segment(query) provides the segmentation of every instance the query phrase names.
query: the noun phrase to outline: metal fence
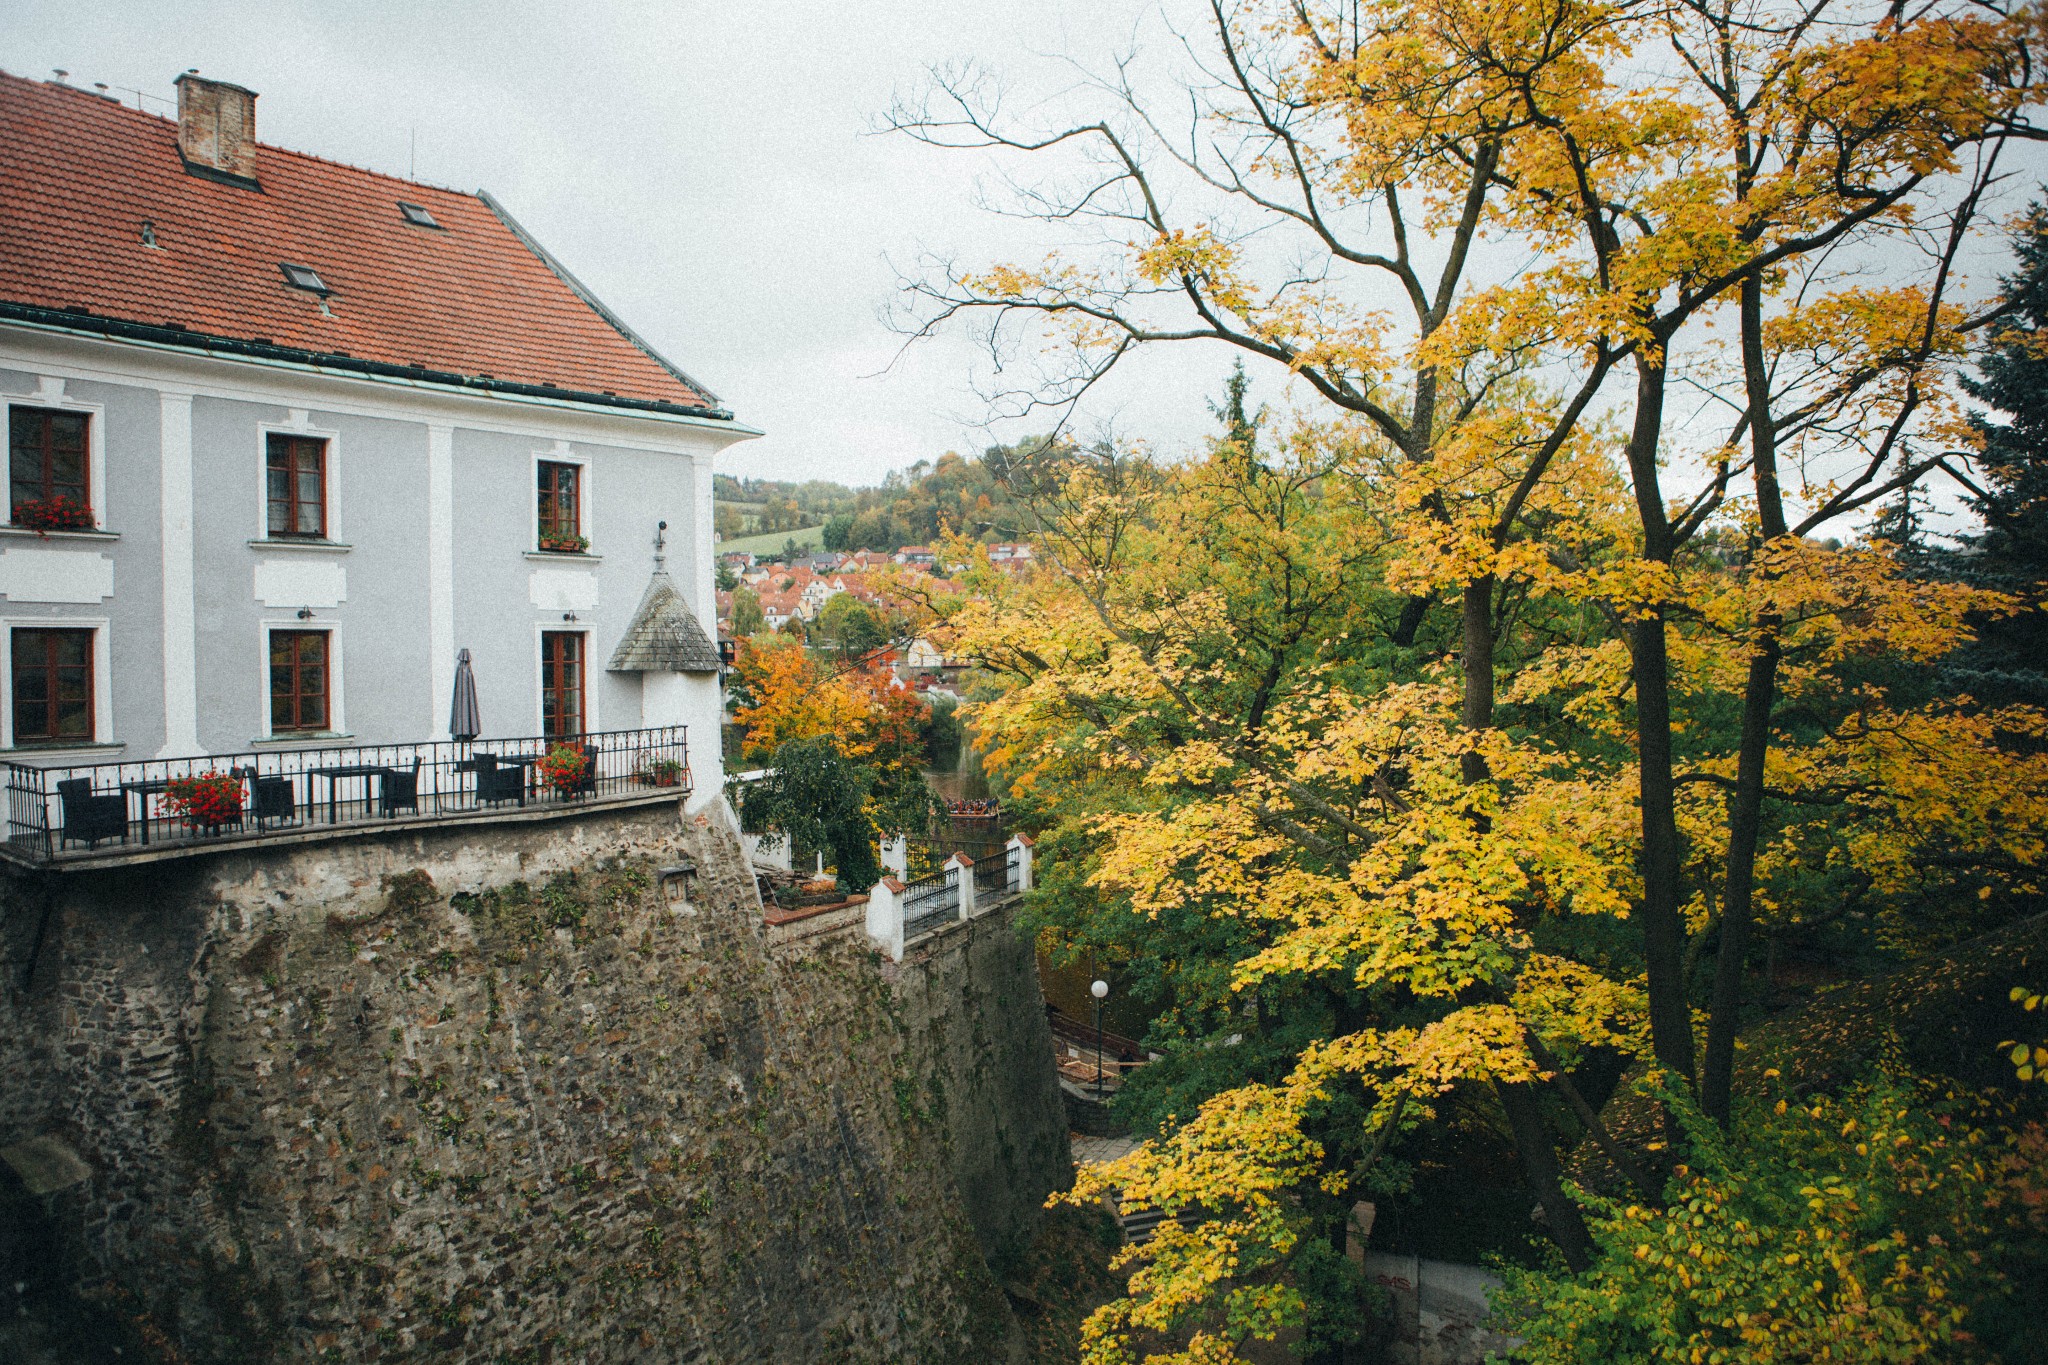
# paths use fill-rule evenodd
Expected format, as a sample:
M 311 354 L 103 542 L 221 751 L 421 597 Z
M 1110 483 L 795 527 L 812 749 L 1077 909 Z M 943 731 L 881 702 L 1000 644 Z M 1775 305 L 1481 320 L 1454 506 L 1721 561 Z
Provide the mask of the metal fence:
M 984 861 L 1000 863 L 1007 851 L 1002 841 L 966 840 L 945 836 L 931 837 L 913 836 L 905 839 L 909 868 L 913 875 L 921 876 L 937 871 L 956 851 L 973 860 L 978 868 Z
M 679 796 L 691 790 L 685 726 L 592 733 L 571 739 L 532 737 L 456 742 L 298 748 L 143 761 L 41 766 L 9 761 L 4 766 L 8 850 L 41 861 L 94 851 L 109 844 L 144 846 L 200 844 L 227 838 L 254 838 L 313 827 L 381 824 L 395 819 L 498 812 L 673 788 Z M 583 756 L 582 772 L 542 764 L 552 751 L 565 747 Z
M 957 919 L 960 905 L 960 889 L 956 871 L 941 871 L 913 880 L 907 884 L 901 898 L 905 940 L 910 939 Z
M 972 868 L 977 904 L 985 903 L 989 898 L 1007 893 L 1014 883 L 1014 870 L 1018 852 L 1013 849 L 1005 849 L 985 856 L 968 855 L 974 858 Z

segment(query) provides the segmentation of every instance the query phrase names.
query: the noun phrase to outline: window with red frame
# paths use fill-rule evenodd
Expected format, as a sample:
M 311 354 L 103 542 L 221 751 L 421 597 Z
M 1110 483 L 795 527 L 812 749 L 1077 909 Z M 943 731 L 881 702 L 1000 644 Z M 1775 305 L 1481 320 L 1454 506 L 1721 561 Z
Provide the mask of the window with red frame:
M 550 738 L 570 738 L 582 734 L 585 728 L 584 635 L 580 632 L 547 631 L 542 633 L 542 718 L 544 735 Z
M 541 460 L 538 465 L 538 537 L 541 550 L 580 552 L 585 546 L 580 527 L 580 465 Z
M 329 633 L 324 631 L 279 630 L 270 632 L 270 672 L 271 728 L 273 733 L 329 731 L 330 727 L 330 704 Z
M 325 471 L 326 441 L 318 438 L 278 434 L 268 436 L 266 481 L 267 513 L 267 533 L 272 536 L 324 538 L 327 534 L 327 505 Z
M 90 742 L 95 738 L 94 711 L 93 629 L 16 629 L 11 632 L 13 738 L 16 745 Z
M 15 406 L 9 413 L 10 466 L 10 518 L 16 522 L 44 520 L 56 515 L 60 525 L 64 520 L 90 522 L 90 499 L 88 483 L 89 415 L 82 413 Z

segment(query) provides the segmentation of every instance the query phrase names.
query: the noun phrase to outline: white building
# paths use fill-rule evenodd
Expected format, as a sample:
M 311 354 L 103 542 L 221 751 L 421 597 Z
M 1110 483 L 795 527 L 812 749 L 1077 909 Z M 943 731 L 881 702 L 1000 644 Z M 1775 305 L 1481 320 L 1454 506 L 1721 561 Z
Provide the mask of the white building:
M 949 666 L 954 662 L 946 657 L 943 652 L 926 637 L 918 636 L 911 641 L 904 652 L 903 664 L 911 670 L 937 670 Z
M 484 736 L 549 740 L 685 725 L 697 791 L 718 790 L 721 706 L 715 647 L 699 623 L 716 619 L 711 462 L 718 451 L 751 436 L 705 387 L 652 351 L 487 196 L 425 186 L 256 142 L 254 93 L 189 74 L 179 79 L 179 118 L 167 120 L 65 85 L 0 75 L 0 394 L 9 430 L 10 502 L 0 548 L 0 759 L 39 767 L 446 740 L 460 651 L 469 653 Z

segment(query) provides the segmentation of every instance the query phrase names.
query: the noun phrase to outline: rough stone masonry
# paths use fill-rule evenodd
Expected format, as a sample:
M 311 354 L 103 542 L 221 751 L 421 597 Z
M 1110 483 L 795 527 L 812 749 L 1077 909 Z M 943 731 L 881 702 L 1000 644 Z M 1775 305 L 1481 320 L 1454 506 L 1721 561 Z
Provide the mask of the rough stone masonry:
M 1030 952 L 996 915 L 949 932 L 898 969 L 846 934 L 771 949 L 746 863 L 720 806 L 687 818 L 668 806 L 549 823 L 490 824 L 195 857 L 140 867 L 4 879 L 5 982 L 0 1002 L 0 1147 L 46 1138 L 81 1156 L 92 1175 L 10 1230 L 24 1253 L 97 1290 L 190 1360 L 679 1361 L 999 1361 L 1017 1338 L 995 1273 L 1029 1238 L 1039 1204 L 1070 1168 Z M 688 857 L 699 871 L 685 903 L 665 894 L 657 871 Z

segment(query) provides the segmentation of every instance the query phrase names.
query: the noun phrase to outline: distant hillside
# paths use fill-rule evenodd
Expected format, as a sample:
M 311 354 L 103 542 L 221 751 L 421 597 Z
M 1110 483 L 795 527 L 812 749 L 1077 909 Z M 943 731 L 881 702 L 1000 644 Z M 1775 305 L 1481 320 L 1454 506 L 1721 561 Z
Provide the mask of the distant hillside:
M 802 545 L 808 535 L 814 549 L 895 551 L 906 545 L 931 543 L 947 532 L 967 534 L 985 542 L 1027 539 L 1029 512 L 1016 500 L 1005 476 L 1072 458 L 1073 449 L 1032 438 L 1012 446 L 995 446 L 972 458 L 950 453 L 890 474 L 879 487 L 857 489 L 826 481 L 794 482 L 715 476 L 715 514 L 724 549 L 744 549 L 757 554 L 780 552 L 792 536 Z

